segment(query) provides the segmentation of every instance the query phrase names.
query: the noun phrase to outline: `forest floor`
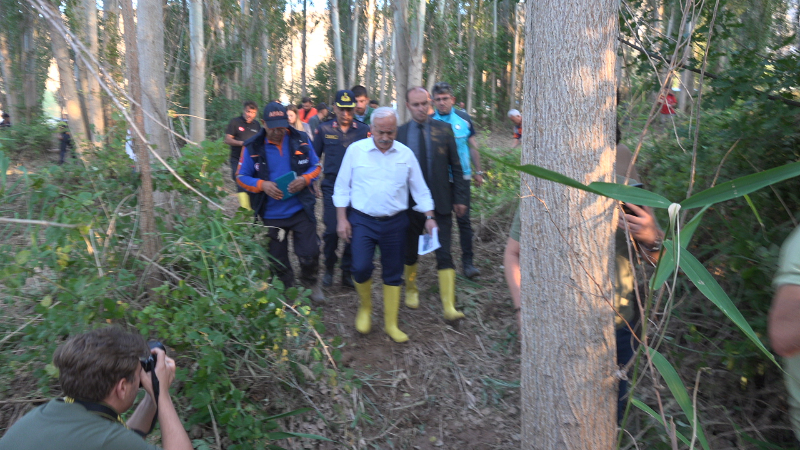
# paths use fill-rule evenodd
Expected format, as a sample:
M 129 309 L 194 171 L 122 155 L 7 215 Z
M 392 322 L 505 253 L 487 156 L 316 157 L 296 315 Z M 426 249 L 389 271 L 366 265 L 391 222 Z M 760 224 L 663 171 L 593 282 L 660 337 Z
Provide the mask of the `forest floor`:
M 457 226 L 454 230 L 452 251 L 458 274 L 456 285 L 458 307 L 467 317 L 454 325 L 443 320 L 434 255 L 421 256 L 419 266 L 420 309 L 413 310 L 400 306 L 399 327 L 411 337 L 408 343 L 396 344 L 383 331 L 382 288 L 379 259 L 373 276 L 373 332 L 361 336 L 353 326 L 359 299 L 354 290 L 339 286 L 340 274 L 337 268 L 334 286 L 325 289 L 327 302 L 319 307 L 326 330 L 323 337 L 329 340 L 339 337 L 344 343 L 339 368 L 351 368 L 363 385 L 347 394 L 322 380 L 310 381 L 302 386 L 302 401 L 292 407 L 312 406 L 318 413 L 284 419 L 283 427 L 286 431 L 324 435 L 334 442 L 299 439 L 286 439 L 278 444 L 291 449 L 504 449 L 521 447 L 520 374 L 520 347 L 516 321 L 503 274 L 503 256 L 510 216 L 488 217 L 473 214 L 475 264 L 482 274 L 471 281 L 462 276 Z M 778 372 L 771 370 L 749 384 L 693 348 L 681 353 L 675 366 L 683 380 L 694 380 L 699 367 L 710 365 L 713 369 L 703 372 L 696 399 L 712 449 L 790 448 L 791 436 L 786 415 L 785 391 Z M 664 431 L 637 412 L 627 428 L 642 448 L 666 448 Z M 0 430 L 35 405 L 8 404 L 0 400 Z M 15 166 L 35 167 L 57 162 L 58 151 L 51 151 L 15 159 Z M 683 335 L 693 318 L 687 314 L 684 323 L 675 323 L 667 333 L 672 341 L 686 348 L 696 347 Z M 250 388 L 250 395 L 286 398 L 285 386 L 272 382 Z M 656 405 L 656 389 L 646 376 L 635 395 L 646 403 Z M 669 392 L 662 385 L 658 390 L 668 412 L 679 414 Z M 213 438 L 213 430 L 192 428 L 192 438 Z M 238 206 L 237 197 L 232 193 L 223 204 L 231 214 Z M 25 380 L 14 381 L 15 392 L 33 392 L 36 388 L 27 389 Z M 228 167 L 223 167 L 228 191 L 235 191 Z M 500 139 L 498 148 L 510 147 L 511 139 Z M 764 444 L 756 441 L 781 442 L 785 445 Z M 695 389 L 687 382 L 690 396 Z M 9 176 L 20 172 L 12 167 Z M 321 201 L 317 212 L 321 219 Z

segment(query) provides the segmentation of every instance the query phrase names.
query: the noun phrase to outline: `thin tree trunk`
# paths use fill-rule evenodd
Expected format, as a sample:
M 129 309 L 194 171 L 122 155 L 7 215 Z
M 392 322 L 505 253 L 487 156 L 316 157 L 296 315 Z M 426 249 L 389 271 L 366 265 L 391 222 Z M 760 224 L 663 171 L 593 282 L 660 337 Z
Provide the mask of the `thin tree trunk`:
M 74 67 L 70 59 L 68 45 L 64 35 L 51 20 L 45 20 L 49 28 L 51 45 L 58 69 L 61 88 L 61 94 L 64 99 L 66 108 L 68 125 L 77 151 L 81 158 L 85 160 L 84 152 L 87 142 L 87 136 L 86 125 L 79 100 Z
M 99 69 L 94 67 L 86 67 L 86 81 L 88 90 L 85 94 L 89 124 L 92 129 L 91 134 L 94 145 L 98 146 L 102 144 L 101 136 L 105 134 L 105 124 L 100 84 L 98 79 L 90 73 Z M 83 33 L 85 44 L 95 61 L 99 61 L 99 52 L 97 14 L 96 0 L 84 0 L 83 5 L 84 10 Z
M 334 56 L 336 68 L 336 89 L 338 90 L 345 89 L 344 62 L 342 55 L 342 49 L 340 29 L 338 0 L 331 0 L 331 23 L 333 38 L 334 52 Z
M 355 7 L 352 25 L 353 27 L 351 32 L 352 36 L 351 46 L 352 50 L 351 54 L 349 78 L 349 86 L 353 86 L 357 84 L 357 73 L 359 56 L 358 47 L 359 24 L 361 12 L 361 5 L 359 0 L 355 0 Z
M 252 76 L 253 76 L 252 53 L 252 47 L 250 39 L 252 30 L 253 22 L 250 12 L 249 0 L 241 0 L 241 11 L 242 21 L 240 33 L 244 32 L 248 33 L 244 36 L 240 36 L 239 42 L 242 47 L 242 84 L 247 90 L 251 86 Z
M 492 2 L 493 21 L 492 36 L 490 58 L 491 58 L 490 81 L 491 85 L 490 94 L 490 106 L 489 108 L 491 116 L 493 119 L 497 118 L 497 99 L 496 95 L 497 79 L 496 73 L 499 69 L 497 66 L 497 1 Z
M 678 109 L 684 114 L 689 108 L 690 99 L 693 94 L 694 84 L 694 73 L 688 70 L 684 70 L 680 78 L 680 86 L 681 90 L 678 94 Z M 692 51 L 691 36 L 693 28 L 693 20 L 687 20 L 685 27 L 685 32 L 684 36 L 686 37 L 685 50 L 681 61 L 683 65 L 687 64 Z
M 190 113 L 191 117 L 190 126 L 190 140 L 199 143 L 205 140 L 205 78 L 205 58 L 206 60 L 203 27 L 203 2 L 199 0 L 190 0 L 189 20 L 190 24 Z
M 408 78 L 408 88 L 422 85 L 424 49 L 425 27 L 426 10 L 427 0 L 419 0 L 418 6 L 415 12 L 414 23 L 408 25 L 412 25 L 411 34 L 411 46 L 409 52 L 410 60 Z
M 141 184 L 138 202 L 140 206 L 140 225 L 143 244 L 143 254 L 151 260 L 155 259 L 160 248 L 159 236 L 156 231 L 155 220 L 154 199 L 149 152 L 144 143 L 137 133 L 131 132 L 131 139 L 140 173 Z M 122 13 L 124 21 L 125 33 L 124 32 L 126 70 L 131 98 L 138 104 L 142 105 L 142 97 L 136 27 L 133 10 L 132 0 L 122 0 Z M 135 126 L 144 133 L 145 125 L 142 109 L 133 103 L 131 110 Z M 154 287 L 156 278 L 152 276 L 152 281 L 147 283 L 149 287 Z
M 303 0 L 303 20 L 301 36 L 301 97 L 307 97 L 307 77 L 306 73 L 307 55 L 307 27 L 308 23 L 307 16 L 307 8 L 308 0 Z
M 408 27 L 408 0 L 395 0 L 391 2 L 394 13 L 394 28 L 393 57 L 395 77 L 395 98 L 399 124 L 405 123 L 407 114 L 405 103 L 405 93 L 409 86 L 409 67 L 411 66 L 410 45 L 411 38 Z
M 172 153 L 171 138 L 167 127 L 168 123 L 165 84 L 164 39 L 163 4 L 160 0 L 137 0 L 137 44 L 139 60 L 140 78 L 142 89 L 143 108 L 146 113 L 144 117 L 146 132 L 159 155 L 165 158 L 171 156 L 179 156 Z
M 381 53 L 380 54 L 381 76 L 379 103 L 382 106 L 386 105 L 386 96 L 388 85 L 387 74 L 388 62 L 386 56 L 390 50 L 389 46 L 390 46 L 391 39 L 387 39 L 389 36 L 388 23 L 385 13 L 383 16 L 383 24 L 384 36 Z
M 470 5 L 468 33 L 468 64 L 467 89 L 466 96 L 467 94 L 466 108 L 468 114 L 473 114 L 473 105 L 475 81 L 475 36 L 474 23 L 476 7 L 474 3 Z
M 365 70 L 364 81 L 364 85 L 374 98 L 373 81 L 372 73 L 373 71 L 376 35 L 375 18 L 375 6 L 376 0 L 367 0 L 367 22 L 368 26 L 367 35 L 368 42 L 367 42 Z
M 262 98 L 264 102 L 270 102 L 270 89 L 269 82 L 271 73 L 270 69 L 269 46 L 269 34 L 268 30 L 264 29 L 261 34 L 261 47 L 263 69 L 262 82 Z
M 19 114 L 17 107 L 18 104 L 15 90 L 13 86 L 13 76 L 11 70 L 11 62 L 7 39 L 5 31 L 0 31 L 0 70 L 2 70 L 3 83 L 3 88 L 6 94 L 6 104 L 3 105 L 4 109 L 8 112 L 11 117 L 12 123 L 18 120 Z
M 608 450 L 614 447 L 616 423 L 615 345 L 612 278 L 614 247 L 614 201 L 524 174 L 521 181 L 525 193 L 521 202 L 522 349 L 521 353 L 522 437 L 523 449 L 565 449 Z M 585 183 L 596 181 L 614 182 L 615 95 L 614 64 L 618 26 L 616 0 L 577 0 L 567 3 L 556 0 L 526 2 L 527 38 L 525 42 L 525 57 L 529 69 L 524 76 L 523 148 L 522 163 L 539 165 Z

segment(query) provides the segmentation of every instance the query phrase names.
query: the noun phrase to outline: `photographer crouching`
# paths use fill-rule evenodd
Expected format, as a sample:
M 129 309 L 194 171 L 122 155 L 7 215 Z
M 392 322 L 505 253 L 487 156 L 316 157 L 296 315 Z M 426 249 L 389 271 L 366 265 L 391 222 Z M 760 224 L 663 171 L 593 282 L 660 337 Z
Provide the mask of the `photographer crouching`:
M 160 422 L 163 448 L 167 450 L 192 450 L 191 442 L 178 416 L 169 393 L 169 387 L 174 380 L 176 368 L 174 360 L 166 356 L 163 345 L 155 342 L 149 345 L 138 333 L 130 333 L 115 327 L 107 327 L 72 337 L 60 346 L 54 354 L 53 363 L 59 370 L 59 379 L 64 396 L 36 408 L 17 421 L 0 440 L 0 450 L 44 450 L 52 448 L 63 450 L 152 450 L 160 448 L 147 443 L 144 438 L 153 428 L 156 422 Z M 119 415 L 132 407 L 140 388 L 145 388 L 146 394 L 126 424 Z

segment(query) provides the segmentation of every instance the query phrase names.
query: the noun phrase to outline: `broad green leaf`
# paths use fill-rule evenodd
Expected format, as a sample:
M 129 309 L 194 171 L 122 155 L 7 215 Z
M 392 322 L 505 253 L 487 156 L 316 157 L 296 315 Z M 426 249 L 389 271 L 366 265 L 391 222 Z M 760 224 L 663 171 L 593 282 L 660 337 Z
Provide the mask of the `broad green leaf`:
M 766 227 L 765 226 L 752 200 L 749 195 L 744 195 L 744 197 L 747 203 L 750 207 L 754 214 L 758 222 L 762 229 Z
M 737 325 L 740 329 L 762 352 L 766 357 L 779 366 L 771 352 L 766 348 L 745 319 L 724 291 L 703 265 L 692 255 L 686 250 L 680 251 L 680 267 L 697 288 L 710 300 L 729 318 Z
M 662 423 L 665 427 L 665 428 L 670 426 L 662 422 L 662 418 L 656 411 L 651 408 L 646 404 L 636 398 L 631 398 L 631 404 L 643 411 L 655 419 L 658 423 Z M 678 439 L 686 445 L 690 445 L 690 441 L 681 433 L 676 430 L 675 432 Z
M 682 248 L 687 248 L 688 244 L 691 240 L 702 219 L 704 213 L 710 206 L 705 206 L 680 230 L 680 243 Z
M 509 166 L 510 167 L 533 176 L 551 181 L 557 182 L 565 185 L 593 193 L 597 193 L 597 192 L 580 182 L 557 172 L 535 165 L 521 165 L 511 164 L 502 160 L 496 159 L 498 161 Z
M 649 353 L 656 368 L 661 375 L 670 391 L 678 404 L 688 419 L 690 426 L 695 426 L 695 412 L 689 395 L 678 374 L 670 363 L 655 349 L 649 348 Z M 704 434 L 702 427 L 698 419 L 695 431 L 698 441 L 705 450 L 709 450 L 709 446 Z
M 675 262 L 672 241 L 668 240 L 663 242 L 664 249 L 658 262 L 655 272 L 650 280 L 650 289 L 655 290 L 660 289 L 664 282 L 673 274 L 675 267 Z
M 749 175 L 726 182 L 698 193 L 681 202 L 681 208 L 692 208 L 711 205 L 748 194 L 762 188 L 796 176 L 800 175 L 800 162 L 795 162 L 764 171 Z
M 661 208 L 667 208 L 671 203 L 668 199 L 658 194 L 636 187 L 617 183 L 593 182 L 588 187 L 590 192 L 594 192 L 611 198 L 617 200 L 638 205 L 643 205 Z

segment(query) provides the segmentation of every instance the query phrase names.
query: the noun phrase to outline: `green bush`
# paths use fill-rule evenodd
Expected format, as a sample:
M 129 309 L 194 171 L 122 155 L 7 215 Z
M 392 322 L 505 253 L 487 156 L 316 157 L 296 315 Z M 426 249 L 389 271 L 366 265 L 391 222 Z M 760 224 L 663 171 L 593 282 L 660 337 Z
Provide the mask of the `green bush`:
M 10 154 L 16 154 L 30 152 L 45 152 L 52 148 L 57 148 L 56 134 L 56 129 L 52 120 L 44 117 L 39 117 L 28 123 L 23 124 L 13 123 L 11 127 L 4 128 L 0 128 L 0 150 Z

